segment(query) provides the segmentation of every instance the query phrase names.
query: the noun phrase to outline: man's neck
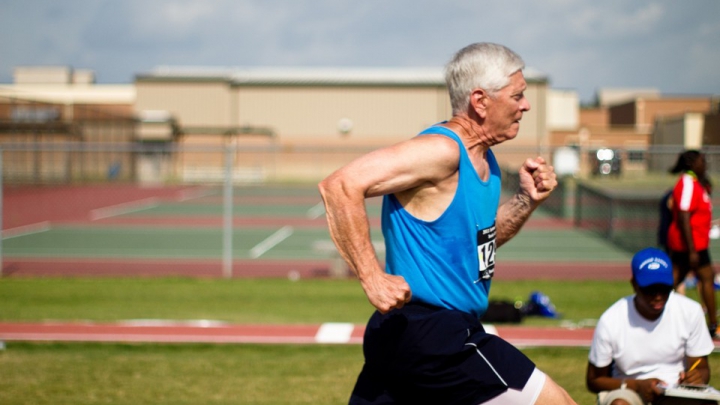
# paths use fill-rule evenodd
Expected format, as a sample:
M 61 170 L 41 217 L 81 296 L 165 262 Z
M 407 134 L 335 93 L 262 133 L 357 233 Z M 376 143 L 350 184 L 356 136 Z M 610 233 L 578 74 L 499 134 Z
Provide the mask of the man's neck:
M 633 298 L 633 304 L 636 310 L 640 316 L 649 321 L 655 321 L 661 317 L 662 315 L 662 311 L 658 314 L 648 313 L 646 310 L 645 312 L 639 304 L 638 306 L 637 300 L 639 299 L 636 294 Z
M 447 122 L 446 126 L 452 130 L 460 136 L 465 146 L 469 150 L 473 150 L 479 148 L 483 153 L 488 150 L 491 146 L 489 143 L 489 137 L 487 137 L 485 130 L 477 121 L 469 117 L 465 114 L 455 116 Z

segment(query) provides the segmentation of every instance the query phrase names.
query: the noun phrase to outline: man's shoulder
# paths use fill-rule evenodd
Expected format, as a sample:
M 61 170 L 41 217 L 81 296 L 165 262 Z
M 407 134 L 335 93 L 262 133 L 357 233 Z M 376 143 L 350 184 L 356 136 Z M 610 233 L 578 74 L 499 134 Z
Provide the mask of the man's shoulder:
M 433 132 L 424 132 L 411 139 L 410 142 L 416 147 L 428 149 L 432 153 L 444 156 L 448 154 L 453 155 L 458 155 L 460 145 L 458 141 L 444 134 Z
M 635 295 L 627 295 L 620 298 L 616 301 L 609 307 L 608 306 L 608 311 L 613 310 L 624 310 L 632 303 L 634 296 Z
M 451 142 L 456 144 L 462 140 L 459 135 L 449 128 L 440 125 L 428 128 L 416 135 L 413 139 L 424 140 L 430 139 L 439 141 L 444 142 Z
M 672 293 L 667 305 L 673 306 L 685 312 L 690 312 L 703 313 L 704 315 L 703 309 L 700 303 L 684 295 L 676 293 Z
M 626 318 L 627 316 L 629 306 L 632 301 L 632 296 L 626 296 L 619 299 L 607 308 L 600 317 L 599 322 L 609 322 L 612 324 L 618 317 L 622 317 Z

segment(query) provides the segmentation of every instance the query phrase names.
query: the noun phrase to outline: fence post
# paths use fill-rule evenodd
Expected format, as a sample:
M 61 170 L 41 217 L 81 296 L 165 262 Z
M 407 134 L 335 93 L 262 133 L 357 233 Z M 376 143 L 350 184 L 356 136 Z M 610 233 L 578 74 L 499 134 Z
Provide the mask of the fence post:
M 574 219 L 574 227 L 578 229 L 581 225 L 582 211 L 581 206 L 582 194 L 581 192 L 583 187 L 580 183 L 576 183 L 575 192 L 574 211 L 573 215 Z
M 3 160 L 2 162 L 3 155 L 3 151 L 0 147 L 0 277 L 4 276 L 3 275 L 3 246 L 3 216 L 4 208 L 3 187 L 4 183 L 3 178 Z
M 619 199 L 622 197 L 616 196 L 612 196 L 610 205 L 611 209 L 611 216 L 610 214 L 611 221 L 607 236 L 607 239 L 611 242 L 616 245 L 621 245 L 618 242 L 618 234 L 621 232 L 618 230 L 619 222 L 621 222 L 622 214 L 621 210 L 622 206 L 627 204 L 623 201 Z
M 225 152 L 224 186 L 223 195 L 223 206 L 224 210 L 223 219 L 223 276 L 226 278 L 232 278 L 233 270 L 232 268 L 233 254 L 233 172 L 235 149 L 232 145 L 227 145 Z

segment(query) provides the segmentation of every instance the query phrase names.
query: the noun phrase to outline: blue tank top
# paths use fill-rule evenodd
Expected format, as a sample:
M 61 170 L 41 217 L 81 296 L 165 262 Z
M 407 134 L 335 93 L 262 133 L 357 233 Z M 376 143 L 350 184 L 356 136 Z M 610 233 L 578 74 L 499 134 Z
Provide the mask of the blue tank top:
M 440 217 L 432 221 L 424 221 L 409 214 L 393 194 L 384 196 L 382 212 L 382 227 L 386 248 L 386 273 L 403 276 L 411 288 L 413 302 L 422 302 L 440 307 L 468 312 L 479 318 L 487 311 L 489 291 L 495 265 L 495 219 L 500 197 L 501 177 L 499 168 L 491 149 L 487 152 L 490 174 L 488 181 L 482 181 L 476 171 L 461 140 L 453 131 L 441 126 L 434 126 L 418 134 L 439 134 L 450 137 L 458 143 L 460 156 L 458 184 L 453 200 Z

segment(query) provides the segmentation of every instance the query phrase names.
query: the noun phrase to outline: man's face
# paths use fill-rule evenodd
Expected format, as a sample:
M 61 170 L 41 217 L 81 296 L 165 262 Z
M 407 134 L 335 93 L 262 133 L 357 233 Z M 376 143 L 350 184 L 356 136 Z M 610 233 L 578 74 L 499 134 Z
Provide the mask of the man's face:
M 644 317 L 650 320 L 656 320 L 663 312 L 671 291 L 672 291 L 672 287 L 664 284 L 653 284 L 645 287 L 634 286 L 636 294 L 634 301 L 638 312 Z
M 524 93 L 527 88 L 527 84 L 521 71 L 519 71 L 510 76 L 510 83 L 505 87 L 488 98 L 487 113 L 485 124 L 497 143 L 512 139 L 516 137 L 518 133 L 523 113 L 530 110 L 530 105 Z

